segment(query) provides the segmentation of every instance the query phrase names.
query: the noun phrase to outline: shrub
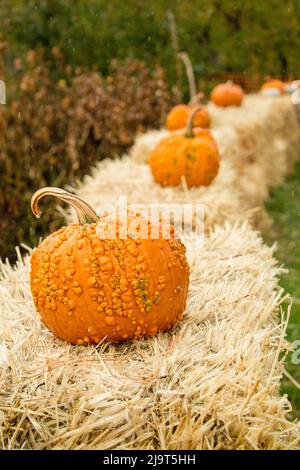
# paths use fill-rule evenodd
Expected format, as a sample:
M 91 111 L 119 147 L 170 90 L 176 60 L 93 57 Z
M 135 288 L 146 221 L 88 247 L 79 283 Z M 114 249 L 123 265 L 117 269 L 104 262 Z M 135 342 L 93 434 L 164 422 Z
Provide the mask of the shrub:
M 71 63 L 79 65 L 97 64 L 102 72 L 106 75 L 111 57 L 122 59 L 130 56 L 139 58 L 152 68 L 158 61 L 167 71 L 169 82 L 174 85 L 175 73 L 175 60 L 170 37 L 170 26 L 167 13 L 170 8 L 176 19 L 179 44 L 179 48 L 188 52 L 195 67 L 198 79 L 227 71 L 242 72 L 248 74 L 294 75 L 299 73 L 299 38 L 300 4 L 298 0 L 273 0 L 265 1 L 241 0 L 172 0 L 154 0 L 147 2 L 140 0 L 128 0 L 124 2 L 117 0 L 82 0 L 78 1 L 62 0 L 1 0 L 0 17 L 0 24 L 8 38 L 19 51 L 25 47 L 34 48 L 41 45 L 50 51 L 52 47 L 58 45 Z
M 30 212 L 30 197 L 33 191 L 44 185 L 62 186 L 73 183 L 89 171 L 90 167 L 97 161 L 105 157 L 113 157 L 126 151 L 132 144 L 136 132 L 160 126 L 164 120 L 170 98 L 163 72 L 158 66 L 152 73 L 140 60 L 128 60 L 123 63 L 112 61 L 107 78 L 103 78 L 95 68 L 85 70 L 65 64 L 63 56 L 58 48 L 52 48 L 52 67 L 54 59 L 56 64 L 54 76 L 43 50 L 31 50 L 27 53 L 26 60 L 14 59 L 14 72 L 9 84 L 8 105 L 0 107 L 0 161 L 1 181 L 0 204 L 0 256 L 11 254 L 15 245 L 21 242 L 36 243 L 38 236 L 53 230 L 60 221 L 57 215 L 53 217 L 50 209 L 34 230 L 29 229 L 32 224 L 32 216 Z

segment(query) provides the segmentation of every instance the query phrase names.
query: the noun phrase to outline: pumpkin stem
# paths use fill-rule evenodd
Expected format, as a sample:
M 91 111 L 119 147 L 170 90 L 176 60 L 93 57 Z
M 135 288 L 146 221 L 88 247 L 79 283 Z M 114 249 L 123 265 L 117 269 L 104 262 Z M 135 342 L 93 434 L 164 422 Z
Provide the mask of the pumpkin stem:
M 195 116 L 199 110 L 200 110 L 204 107 L 201 105 L 200 105 L 193 109 L 189 116 L 186 128 L 185 136 L 189 138 L 193 137 L 193 123 Z
M 182 52 L 179 54 L 179 58 L 183 61 L 185 67 L 188 80 L 189 88 L 190 100 L 191 100 L 195 97 L 196 93 L 196 84 L 195 77 L 192 64 L 190 59 L 187 53 L 186 52 Z
M 204 97 L 204 93 L 202 92 L 198 92 L 200 93 L 195 94 L 189 102 L 189 106 L 194 106 L 202 104 L 202 101 Z
M 59 188 L 51 187 L 46 187 L 39 190 L 34 193 L 31 199 L 31 208 L 34 215 L 39 219 L 42 213 L 39 207 L 39 203 L 42 198 L 46 196 L 54 196 L 63 201 L 69 204 L 76 210 L 79 224 L 92 223 L 97 222 L 98 217 L 93 209 L 85 202 L 77 196 L 73 194 Z

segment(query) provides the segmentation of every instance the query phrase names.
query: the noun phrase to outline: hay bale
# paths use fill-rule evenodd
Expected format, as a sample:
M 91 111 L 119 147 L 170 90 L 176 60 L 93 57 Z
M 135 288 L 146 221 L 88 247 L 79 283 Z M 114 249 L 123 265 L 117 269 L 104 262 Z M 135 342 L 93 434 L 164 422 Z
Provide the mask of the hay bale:
M 274 98 L 266 97 L 260 94 L 246 94 L 241 107 L 232 106 L 223 108 L 216 105 L 210 101 L 207 106 L 212 119 L 212 127 L 221 127 L 225 125 L 233 127 L 238 124 L 245 125 L 250 121 L 260 119 L 265 120 L 269 114 L 274 102 Z
M 292 167 L 297 157 L 294 147 L 299 140 L 299 128 L 293 109 L 286 99 L 262 101 L 260 97 L 247 97 L 242 117 L 242 109 L 226 110 L 229 125 L 215 126 L 213 132 L 220 146 L 222 158 L 220 173 L 210 187 L 187 189 L 184 183 L 178 188 L 163 188 L 154 183 L 149 167 L 145 162 L 150 149 L 167 131 L 161 130 L 139 137 L 130 157 L 100 163 L 78 188 L 77 192 L 100 212 L 106 204 L 116 204 L 119 196 L 127 195 L 129 204 L 178 203 L 200 203 L 204 205 L 207 237 L 201 249 L 193 236 L 186 240 L 191 276 L 187 307 L 183 321 L 172 332 L 144 341 L 84 348 L 71 346 L 54 337 L 41 323 L 33 305 L 29 285 L 29 258 L 19 260 L 15 267 L 0 263 L 0 366 L 2 382 L 0 405 L 1 440 L 3 448 L 64 449 L 299 449 L 299 424 L 289 422 L 286 415 L 291 408 L 286 396 L 280 398 L 279 387 L 283 366 L 278 354 L 288 347 L 284 340 L 287 319 L 277 317 L 283 297 L 277 285 L 279 270 L 273 257 L 273 250 L 263 245 L 260 236 L 246 225 L 233 225 L 246 218 L 261 222 L 266 213 L 251 210 L 266 199 L 270 186 L 277 184 Z M 213 121 L 224 120 L 225 110 L 218 109 Z
M 187 243 L 191 271 L 189 295 L 184 319 L 172 332 L 159 335 L 148 340 L 122 344 L 74 347 L 54 337 L 40 322 L 33 305 L 29 285 L 29 258 L 20 259 L 13 268 L 7 263 L 0 264 L 0 327 L 1 337 L 0 364 L 2 381 L 0 399 L 1 447 L 6 449 L 293 449 L 299 446 L 299 425 L 286 420 L 290 405 L 286 397 L 278 395 L 283 366 L 278 354 L 286 347 L 284 340 L 287 319 L 278 319 L 282 294 L 277 285 L 278 268 L 272 254 L 272 249 L 264 246 L 259 236 L 246 225 L 232 227 L 227 224 L 225 228 L 218 228 L 206 238 L 203 246 L 199 248 L 194 238 Z
M 213 128 L 222 128 L 222 123 L 226 122 L 227 126 L 231 126 L 237 134 L 238 138 L 236 145 L 237 150 L 231 158 L 240 166 L 249 167 L 253 164 L 258 164 L 261 170 L 267 195 L 270 187 L 281 184 L 286 175 L 292 170 L 295 162 L 299 157 L 298 147 L 300 143 L 300 128 L 290 96 L 284 96 L 272 98 L 259 95 L 246 95 L 243 107 L 232 107 L 225 109 L 219 108 L 212 103 L 208 106 L 212 116 Z
M 299 158 L 299 149 L 300 139 L 299 135 L 300 131 L 300 125 L 297 117 L 296 108 L 294 107 L 290 108 L 290 102 L 287 98 L 274 101 L 273 110 L 273 119 L 278 122 L 281 119 L 280 125 L 279 122 L 277 126 L 278 132 L 278 138 L 280 138 L 284 141 L 286 145 L 287 167 L 287 172 L 290 173 L 293 169 L 295 163 Z
M 235 181 L 228 181 L 228 185 L 233 183 L 238 191 L 245 207 L 262 207 L 269 194 L 270 188 L 281 184 L 286 176 L 291 172 L 299 156 L 300 132 L 300 126 L 297 120 L 295 109 L 291 102 L 290 96 L 285 96 L 273 98 L 255 94 L 246 96 L 242 107 L 221 108 L 210 102 L 208 106 L 212 119 L 212 132 L 218 144 L 222 160 L 230 163 L 231 167 L 236 174 Z M 139 136 L 130 154 L 131 154 L 135 162 L 142 163 L 147 162 L 149 154 L 160 139 L 169 134 L 166 130 L 160 130 Z M 262 208 L 260 211 L 261 217 L 256 217 L 256 222 L 260 227 L 266 219 L 265 212 Z
M 236 156 L 241 159 L 246 159 L 247 164 L 259 163 L 266 178 L 266 184 L 272 186 L 281 184 L 286 174 L 292 170 L 295 162 L 299 157 L 298 146 L 300 142 L 300 128 L 295 109 L 288 95 L 274 98 L 256 94 L 246 96 L 244 106 L 240 108 L 231 107 L 226 109 L 219 108 L 213 105 L 212 116 L 213 132 L 220 129 L 221 135 L 217 140 L 221 150 L 223 138 L 227 141 L 228 127 L 237 134 L 238 141 L 234 144 L 235 149 L 233 153 L 222 153 L 224 157 L 228 156 L 232 161 L 236 161 Z
M 164 188 L 154 182 L 149 166 L 145 164 L 138 164 L 129 157 L 124 157 L 123 159 L 102 161 L 94 169 L 91 176 L 86 176 L 83 181 L 75 190 L 78 195 L 91 204 L 98 214 L 104 211 L 105 205 L 110 204 L 116 205 L 120 196 L 127 196 L 128 204 L 144 204 L 148 206 L 155 203 L 175 203 L 182 204 L 186 203 L 203 205 L 205 218 L 205 228 L 207 232 L 216 224 L 222 224 L 226 221 L 233 222 L 242 221 L 253 216 L 252 207 L 246 204 L 241 195 L 235 186 L 236 173 L 229 162 L 223 161 L 221 165 L 221 170 L 216 178 L 209 187 L 200 187 L 188 188 L 183 184 L 179 187 L 172 187 Z
M 138 163 L 145 163 L 148 161 L 148 157 L 150 153 L 161 139 L 169 135 L 171 133 L 165 129 L 161 129 L 159 130 L 152 130 L 147 132 L 143 134 L 139 134 L 135 139 L 134 144 L 130 151 L 130 155 L 132 159 Z

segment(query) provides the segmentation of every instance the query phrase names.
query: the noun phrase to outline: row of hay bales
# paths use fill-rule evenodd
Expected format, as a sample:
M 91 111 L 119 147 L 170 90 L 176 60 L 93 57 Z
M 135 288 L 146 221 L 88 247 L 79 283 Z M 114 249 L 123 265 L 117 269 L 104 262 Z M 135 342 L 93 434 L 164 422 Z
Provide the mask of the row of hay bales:
M 188 258 L 191 270 L 189 295 L 184 319 L 171 333 L 165 333 L 144 341 L 84 348 L 71 346 L 55 338 L 40 322 L 34 308 L 29 287 L 29 258 L 19 260 L 15 267 L 2 263 L 0 284 L 1 308 L 0 324 L 1 344 L 0 349 L 1 389 L 0 402 L 1 448 L 69 449 L 299 449 L 300 425 L 287 419 L 290 406 L 288 398 L 279 394 L 280 379 L 283 372 L 284 351 L 288 348 L 284 338 L 288 318 L 280 311 L 284 295 L 276 283 L 280 271 L 273 256 L 273 250 L 263 244 L 260 235 L 248 223 L 262 224 L 263 216 L 262 205 L 272 185 L 279 184 L 292 167 L 296 159 L 300 133 L 294 109 L 287 97 L 272 99 L 248 96 L 242 109 L 220 110 L 209 104 L 213 122 L 212 129 L 221 149 L 221 171 L 209 188 L 162 188 L 154 183 L 146 162 L 150 149 L 167 131 L 154 131 L 138 138 L 130 156 L 114 161 L 103 161 L 77 189 L 77 193 L 99 210 L 107 203 L 117 203 L 119 195 L 127 195 L 130 203 L 176 202 L 202 202 L 205 208 L 207 236 L 200 248 L 195 236 L 186 241 Z
M 300 129 L 294 108 L 288 96 L 273 98 L 256 95 L 245 96 L 243 107 L 220 108 L 210 102 L 208 106 L 212 119 L 212 132 L 219 146 L 221 155 L 221 169 L 218 176 L 208 188 L 199 187 L 187 190 L 184 183 L 178 188 L 162 188 L 154 183 L 147 161 L 150 153 L 159 140 L 168 135 L 168 130 L 151 131 L 138 137 L 129 155 L 121 160 L 102 162 L 78 189 L 78 194 L 85 198 L 99 210 L 106 202 L 115 203 L 120 195 L 127 195 L 129 203 L 150 204 L 154 202 L 194 202 L 203 203 L 205 210 L 206 229 L 208 230 L 215 225 L 249 218 L 258 229 L 264 227 L 268 220 L 263 204 L 269 193 L 270 188 L 281 183 L 287 174 L 291 171 L 298 156 L 298 146 L 300 142 Z

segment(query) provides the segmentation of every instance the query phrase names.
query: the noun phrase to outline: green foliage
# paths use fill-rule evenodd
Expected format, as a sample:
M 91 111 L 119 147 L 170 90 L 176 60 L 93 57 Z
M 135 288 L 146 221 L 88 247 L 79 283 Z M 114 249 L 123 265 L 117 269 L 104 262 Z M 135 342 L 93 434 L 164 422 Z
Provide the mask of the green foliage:
M 287 181 L 283 186 L 274 190 L 268 204 L 268 209 L 270 214 L 274 221 L 274 225 L 271 231 L 266 236 L 266 240 L 270 243 L 278 242 L 278 248 L 276 255 L 278 259 L 289 271 L 281 276 L 281 284 L 283 288 L 293 296 L 293 302 L 290 321 L 288 328 L 288 337 L 289 341 L 293 342 L 300 339 L 300 242 L 299 238 L 300 228 L 300 213 L 299 209 L 300 193 L 300 164 L 298 164 L 295 172 Z M 298 389 L 286 379 L 283 382 L 282 391 L 288 394 L 293 406 L 294 416 L 300 417 L 300 396 Z M 300 364 L 293 364 L 292 359 L 292 354 L 290 354 L 286 363 L 286 367 L 289 373 L 300 383 Z
M 106 74 L 112 57 L 122 59 L 129 57 L 140 58 L 152 67 L 158 63 L 166 69 L 171 83 L 175 83 L 175 57 L 170 38 L 168 11 L 172 11 L 176 19 L 180 49 L 189 53 L 198 78 L 231 71 L 253 74 L 257 73 L 278 75 L 299 73 L 299 39 L 300 5 L 299 0 L 270 0 L 266 2 L 250 0 L 191 0 L 154 0 L 150 1 L 138 0 L 129 0 L 125 2 L 118 0 L 16 0 L 2 0 L 0 11 L 0 23 L 7 40 L 14 45 L 18 52 L 22 49 L 35 48 L 40 45 L 49 50 L 57 45 L 63 52 L 68 62 L 77 65 L 87 65 L 98 64 L 102 73 Z

